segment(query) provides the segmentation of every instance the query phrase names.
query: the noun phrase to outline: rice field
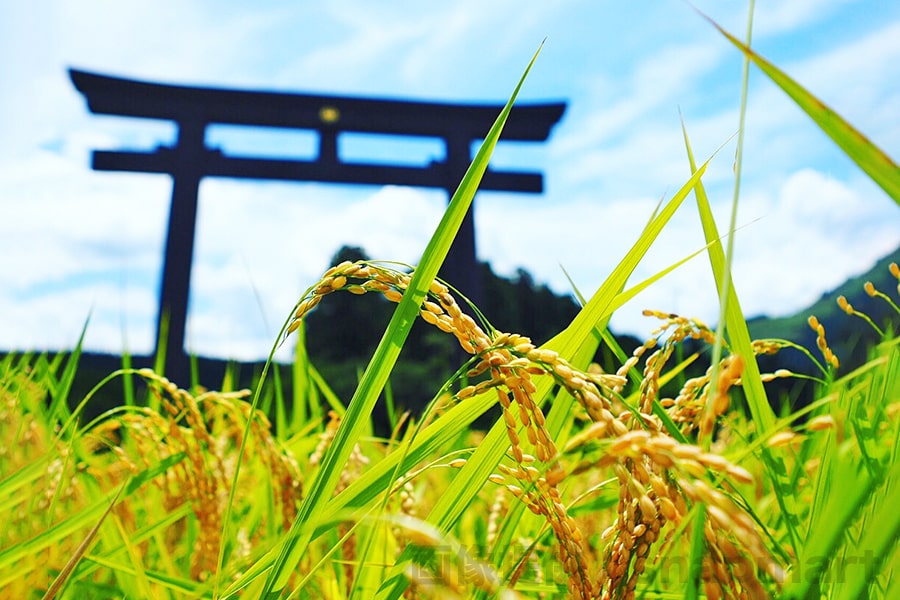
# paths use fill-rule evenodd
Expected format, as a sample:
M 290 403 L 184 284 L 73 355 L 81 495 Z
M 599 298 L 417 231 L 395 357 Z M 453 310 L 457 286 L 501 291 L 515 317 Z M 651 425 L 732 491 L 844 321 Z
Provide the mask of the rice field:
M 291 398 L 266 369 L 251 390 L 232 390 L 228 377 L 217 392 L 169 380 L 161 372 L 122 367 L 82 398 L 70 396 L 80 349 L 65 358 L 13 354 L 0 361 L 0 582 L 0 596 L 12 598 L 504 598 L 899 598 L 896 542 L 900 529 L 897 452 L 900 436 L 900 352 L 893 325 L 868 321 L 843 299 L 840 308 L 882 337 L 863 366 L 844 374 L 823 326 L 812 314 L 808 324 L 817 334 L 817 351 L 807 351 L 815 390 L 811 403 L 776 412 L 766 390 L 771 381 L 805 376 L 782 369 L 762 373 L 755 358 L 795 346 L 791 340 L 751 340 L 729 275 L 733 222 L 723 229 L 713 219 L 701 180 L 707 163 L 696 164 L 685 130 L 685 160 L 694 175 L 655 213 L 604 284 L 582 299 L 582 309 L 567 327 L 540 347 L 516 332 L 502 332 L 437 276 L 518 93 L 518 86 L 476 156 L 416 267 L 366 261 L 333 266 L 291 309 L 272 351 L 287 343 L 296 347 Z M 676 210 L 692 198 L 706 235 L 705 248 L 723 306 L 717 329 L 684 315 L 647 311 L 660 324 L 653 337 L 626 355 L 607 331 L 608 318 L 631 297 L 666 273 L 629 286 L 631 274 Z M 304 317 L 334 294 L 377 294 L 396 304 L 391 320 L 351 399 L 337 397 L 304 352 Z M 454 339 L 468 358 L 447 382 L 428 382 L 434 397 L 421 415 L 392 414 L 392 434 L 376 436 L 371 417 L 413 324 L 419 319 Z M 900 168 L 796 82 L 723 30 L 745 58 L 779 86 L 899 205 Z M 94 395 L 118 379 L 129 381 L 121 405 L 88 422 L 80 416 Z M 592 361 L 603 346 L 619 357 L 618 369 L 608 373 Z M 900 288 L 881 291 L 867 284 L 866 293 L 897 308 Z M 471 424 L 497 406 L 499 418 L 484 431 Z

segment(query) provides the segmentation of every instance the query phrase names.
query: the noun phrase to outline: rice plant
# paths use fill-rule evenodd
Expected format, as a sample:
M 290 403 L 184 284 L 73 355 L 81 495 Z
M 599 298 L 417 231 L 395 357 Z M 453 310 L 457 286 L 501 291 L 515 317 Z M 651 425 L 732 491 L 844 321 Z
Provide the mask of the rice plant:
M 569 325 L 541 347 L 517 332 L 504 332 L 436 275 L 469 206 L 525 74 L 459 187 L 417 266 L 367 261 L 334 265 L 296 302 L 274 346 L 295 343 L 294 396 L 287 399 L 267 367 L 251 391 L 185 389 L 152 370 L 123 367 L 84 398 L 68 398 L 81 345 L 66 361 L 39 356 L 7 356 L 0 364 L 0 584 L 3 597 L 124 598 L 696 598 L 897 598 L 898 474 L 900 353 L 893 326 L 871 323 L 882 339 L 864 365 L 841 377 L 823 325 L 810 316 L 818 348 L 806 355 L 817 370 L 813 402 L 778 416 L 770 405 L 765 385 L 799 375 L 783 369 L 761 373 L 756 357 L 794 346 L 790 340 L 751 340 L 729 274 L 730 249 L 724 248 L 701 182 L 707 163 L 696 164 L 685 132 L 690 179 L 648 219 L 643 232 Z M 686 260 L 630 287 L 629 278 L 670 218 L 693 194 L 723 305 L 719 330 L 687 316 L 648 310 L 659 329 L 628 356 L 606 330 L 610 316 L 629 299 Z M 332 294 L 379 294 L 398 306 L 352 398 L 337 398 L 304 353 L 303 319 Z M 370 416 L 416 318 L 453 338 L 468 358 L 446 382 L 422 382 L 434 395 L 422 414 L 400 416 L 391 435 L 376 436 Z M 722 32 L 805 110 L 899 203 L 900 169 L 841 119 L 739 40 Z M 118 377 L 142 381 L 150 396 L 144 404 L 131 397 L 91 422 L 81 422 L 81 411 L 96 392 Z M 602 344 L 621 359 L 617 370 L 608 373 L 592 362 Z M 471 425 L 497 406 L 499 418 L 484 431 Z M 899 295 L 865 286 L 868 294 L 895 306 Z M 847 318 L 867 318 L 842 301 Z

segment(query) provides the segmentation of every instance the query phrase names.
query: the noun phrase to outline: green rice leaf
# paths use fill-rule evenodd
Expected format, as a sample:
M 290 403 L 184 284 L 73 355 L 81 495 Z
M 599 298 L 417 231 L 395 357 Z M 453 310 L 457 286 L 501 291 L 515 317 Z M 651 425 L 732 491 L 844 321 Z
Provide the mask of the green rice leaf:
M 900 204 L 900 167 L 885 153 L 832 109 L 771 63 L 754 51 L 707 16 L 703 15 L 720 33 L 747 56 L 770 80 L 781 88 L 841 149 L 855 163 L 898 204 Z
M 141 571 L 148 581 L 179 594 L 178 598 L 204 598 L 209 596 L 202 593 L 202 586 L 190 579 L 152 570 Z M 119 572 L 126 575 L 135 576 L 138 572 L 131 566 L 111 559 L 104 556 L 95 556 L 89 555 L 85 557 L 85 562 L 93 562 L 99 567 L 105 567 L 114 572 Z M 90 595 L 86 597 L 108 597 L 97 591 L 96 595 Z
M 742 388 L 758 432 L 763 435 L 776 429 L 776 418 L 768 400 L 751 342 L 749 331 L 734 287 L 730 281 L 731 277 L 721 239 L 702 181 L 694 189 L 699 213 L 705 237 L 708 243 L 708 254 L 716 285 L 721 297 L 724 288 L 724 312 L 726 336 L 730 343 L 730 350 L 743 358 L 744 367 Z M 766 446 L 762 446 L 761 451 L 765 462 L 775 481 L 779 483 L 776 497 L 783 512 L 795 551 L 799 545 L 799 534 L 797 530 L 797 506 L 792 487 L 786 484 L 789 479 L 783 458 Z M 682 123 L 686 150 L 692 172 L 696 167 L 686 129 Z
M 77 567 L 72 577 L 73 583 L 87 580 L 91 574 L 103 566 L 109 566 L 109 563 L 122 564 L 113 558 L 125 549 L 124 544 L 112 545 L 109 540 L 105 538 L 105 542 L 109 547 L 100 556 L 88 553 Z M 173 509 L 159 520 L 138 529 L 130 536 L 129 541 L 134 544 L 141 544 L 191 514 L 191 508 L 187 503 Z
M 851 523 L 865 507 L 876 487 L 877 481 L 866 473 L 855 460 L 835 460 L 829 480 L 840 486 L 830 490 L 816 523 L 811 524 L 810 532 L 798 556 L 795 570 L 800 569 L 791 578 L 784 590 L 784 599 L 811 599 L 820 597 L 820 586 L 831 559 L 836 556 Z
M 263 595 L 271 595 L 284 588 L 295 564 L 302 557 L 307 545 L 308 534 L 302 534 L 304 524 L 320 512 L 330 499 L 345 463 L 370 416 L 377 399 L 383 389 L 430 286 L 436 277 L 471 203 L 516 97 L 530 69 L 537 57 L 539 51 L 534 56 L 519 81 L 512 95 L 486 137 L 449 204 L 448 208 L 425 250 L 406 292 L 395 310 L 387 329 L 357 388 L 331 444 L 322 461 L 322 465 L 306 496 L 267 580 Z
M 102 524 L 115 506 L 121 494 L 126 488 L 127 482 L 120 487 L 99 519 L 91 529 L 70 557 L 66 564 L 54 580 L 44 595 L 44 600 L 52 600 L 62 589 L 73 570 L 81 559 L 96 537 Z
M 67 517 L 35 535 L 31 538 L 9 548 L 0 549 L 0 573 L 10 573 L 14 564 L 28 555 L 37 554 L 43 549 L 60 542 L 99 521 L 112 503 L 112 498 L 120 496 L 121 490 L 113 495 L 100 497 L 82 510 Z M 145 482 L 166 470 L 186 457 L 184 453 L 179 453 L 140 473 L 132 478 L 125 487 L 123 499 L 131 495 Z M 8 581 L 0 577 L 0 590 Z
M 880 487 L 869 501 L 874 514 L 867 517 L 867 526 L 863 528 L 861 537 L 850 554 L 855 560 L 854 566 L 844 565 L 847 578 L 837 591 L 835 598 L 851 600 L 866 597 L 868 589 L 878 576 L 884 573 L 886 565 L 891 565 L 891 561 L 897 554 L 897 541 L 900 534 L 900 513 L 897 509 L 900 504 L 900 488 L 897 484 L 900 479 L 900 463 L 894 462 L 887 477 L 888 485 Z
M 52 400 L 48 413 L 50 419 L 62 419 L 70 416 L 68 401 L 69 396 L 81 354 L 84 339 L 90 319 L 88 318 L 85 322 L 75 347 L 69 356 L 65 366 L 55 385 L 52 386 L 51 393 Z
M 750 346 L 750 337 L 734 286 L 728 284 L 728 292 L 726 296 L 726 331 L 731 338 L 733 351 L 743 356 L 750 381 L 745 381 L 744 386 L 750 410 L 755 422 L 759 424 L 761 431 L 768 431 L 774 427 L 775 416 L 770 406 L 759 375 L 759 369 Z M 730 276 L 726 263 L 726 256 L 706 192 L 701 181 L 694 190 L 701 222 L 707 243 L 707 250 L 717 289 L 721 291 L 726 284 L 725 278 Z M 686 129 L 682 122 L 685 145 L 692 172 L 696 167 Z

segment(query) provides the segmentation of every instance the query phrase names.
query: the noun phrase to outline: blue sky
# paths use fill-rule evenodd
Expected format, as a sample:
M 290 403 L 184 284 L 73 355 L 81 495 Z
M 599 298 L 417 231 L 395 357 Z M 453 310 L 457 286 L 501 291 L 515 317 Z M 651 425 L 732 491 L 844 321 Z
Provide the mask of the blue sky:
M 703 160 L 724 143 L 704 179 L 723 228 L 729 215 L 740 89 L 741 55 L 681 0 L 527 3 L 497 0 L 438 3 L 169 1 L 141 2 L 39 0 L 6 6 L 0 25 L 0 132 L 0 241 L 0 348 L 45 350 L 71 348 L 89 314 L 87 350 L 151 352 L 171 182 L 166 176 L 90 171 L 92 149 L 150 148 L 173 139 L 171 124 L 91 115 L 66 75 L 67 67 L 170 83 L 449 101 L 504 102 L 539 43 L 547 40 L 519 98 L 528 101 L 567 101 L 568 109 L 546 144 L 497 148 L 497 165 L 544 171 L 544 195 L 478 194 L 476 212 L 478 256 L 507 276 L 520 267 L 561 293 L 569 290 L 562 265 L 586 295 L 593 292 L 623 255 L 660 199 L 670 197 L 689 176 L 678 117 L 683 113 L 696 155 Z M 296 299 L 328 265 L 330 256 L 343 244 L 361 245 L 374 258 L 416 262 L 447 202 L 443 192 L 406 188 L 206 180 L 202 182 L 187 347 L 202 355 L 241 358 L 264 357 Z M 747 315 L 794 313 L 900 245 L 900 211 L 779 91 L 754 70 L 751 74 L 742 190 L 734 272 L 736 287 Z M 900 4 L 884 0 L 761 0 L 756 7 L 753 46 L 837 110 L 895 159 L 900 158 Z M 702 255 L 641 294 L 613 316 L 612 330 L 643 335 L 655 326 L 640 310 L 654 308 L 716 321 L 716 298 L 707 263 Z M 703 247 L 696 209 L 687 201 L 635 275 L 636 282 Z M 233 151 L 268 148 L 301 154 L 312 138 L 219 130 L 207 138 Z M 341 152 L 425 160 L 441 150 L 434 145 L 358 144 Z M 696 5 L 735 34 L 746 28 L 747 2 L 709 1 Z

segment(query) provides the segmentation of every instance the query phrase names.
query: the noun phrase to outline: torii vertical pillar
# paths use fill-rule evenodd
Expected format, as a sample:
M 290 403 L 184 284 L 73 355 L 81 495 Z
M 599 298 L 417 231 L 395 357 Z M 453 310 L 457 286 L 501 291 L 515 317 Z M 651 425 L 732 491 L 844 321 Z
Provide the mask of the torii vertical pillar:
M 441 277 L 462 293 L 477 306 L 482 306 L 482 289 L 477 258 L 475 234 L 474 212 L 475 204 L 473 199 L 454 240 L 440 273 Z M 470 140 L 449 137 L 445 139 L 446 147 L 446 165 L 448 180 L 446 186 L 449 202 L 471 163 L 471 153 Z
M 205 155 L 205 134 L 206 124 L 200 121 L 181 121 L 178 126 L 178 137 L 173 159 L 172 186 L 172 197 L 167 231 L 156 333 L 157 349 L 165 352 L 166 375 L 183 386 L 187 384 L 189 373 L 185 347 L 188 299 L 185 293 L 190 287 L 200 182 L 203 176 L 202 165 L 197 164 L 199 158 Z

